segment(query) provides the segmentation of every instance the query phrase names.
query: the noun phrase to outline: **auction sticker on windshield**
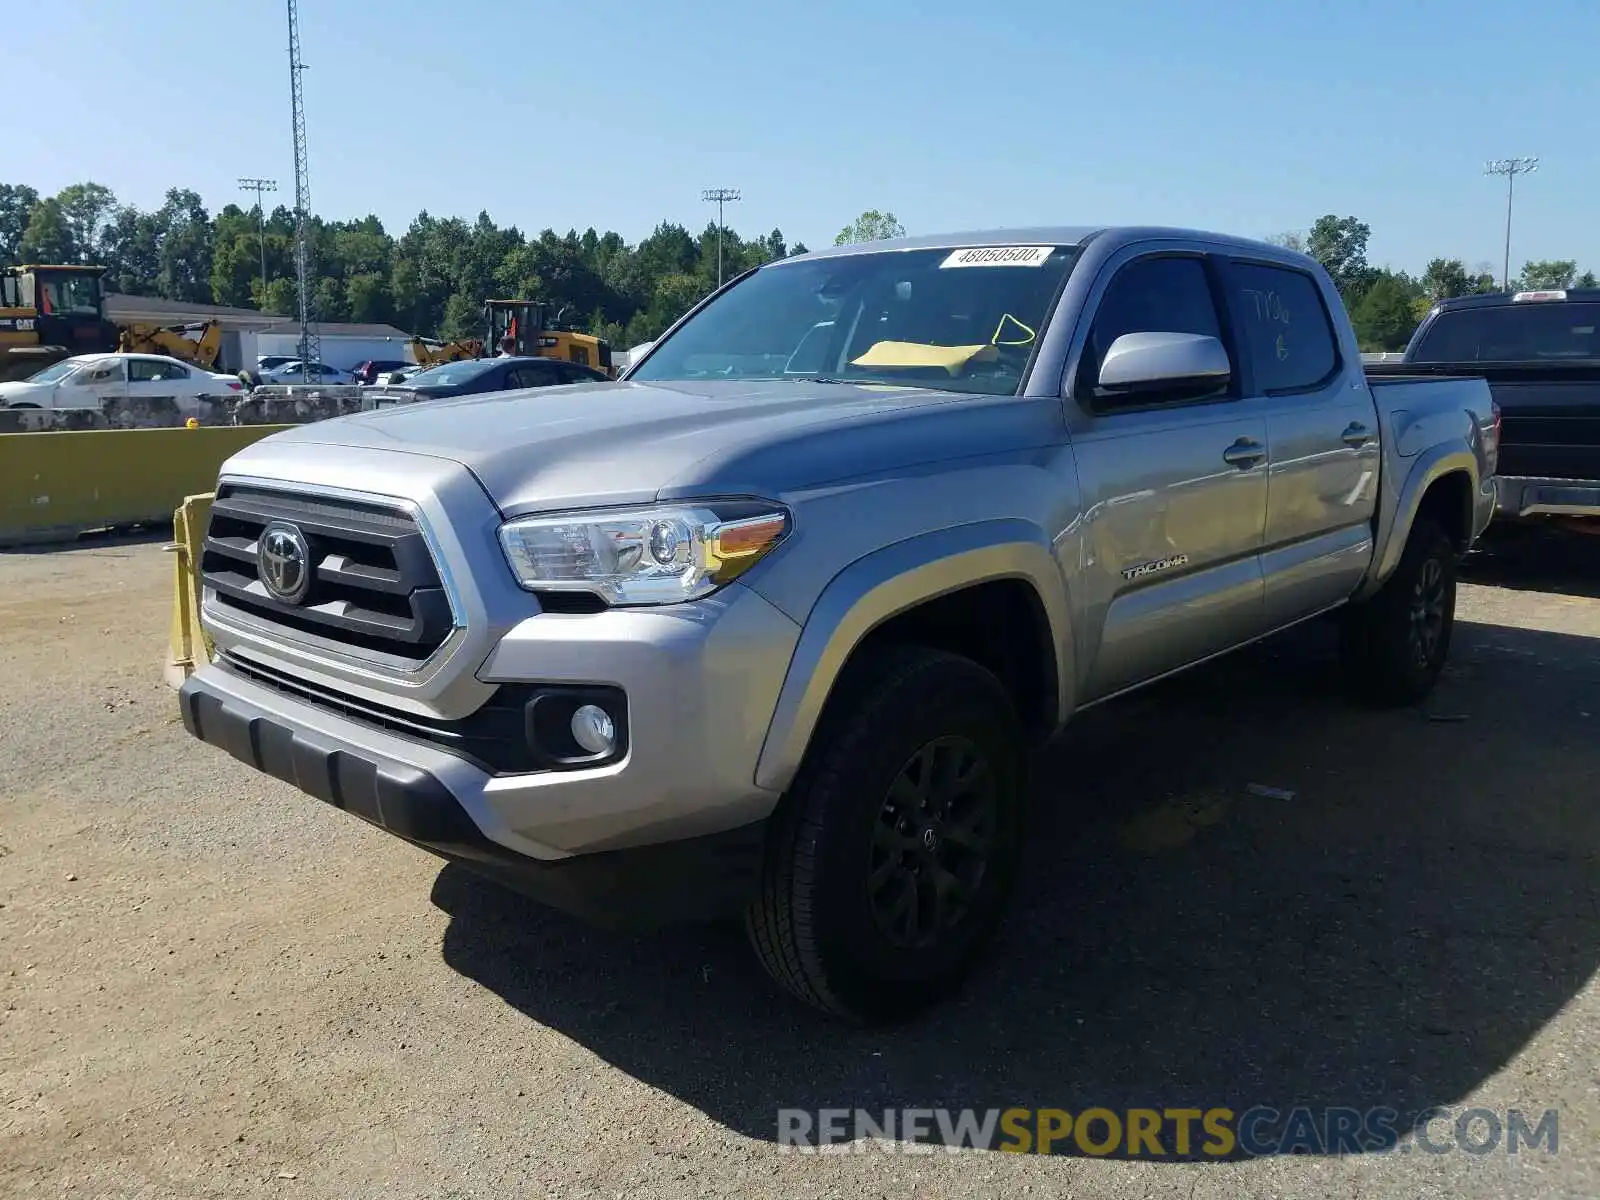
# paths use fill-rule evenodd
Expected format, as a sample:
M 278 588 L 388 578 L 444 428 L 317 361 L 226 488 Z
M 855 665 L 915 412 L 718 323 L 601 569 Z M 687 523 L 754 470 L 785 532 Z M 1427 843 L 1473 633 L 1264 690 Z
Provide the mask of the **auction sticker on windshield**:
M 963 249 L 952 252 L 940 265 L 940 269 L 963 267 L 1009 266 L 1032 267 L 1042 266 L 1054 250 L 1052 246 L 990 246 Z

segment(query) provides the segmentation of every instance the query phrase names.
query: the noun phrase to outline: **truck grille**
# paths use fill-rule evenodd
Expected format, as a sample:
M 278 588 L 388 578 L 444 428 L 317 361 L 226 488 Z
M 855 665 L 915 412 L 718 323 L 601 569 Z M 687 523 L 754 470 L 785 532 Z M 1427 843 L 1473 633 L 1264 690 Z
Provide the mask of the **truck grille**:
M 422 663 L 445 642 L 454 627 L 454 616 L 437 567 L 415 519 L 404 510 L 376 504 L 224 484 L 214 499 L 200 564 L 202 580 L 221 608 L 294 631 L 304 640 L 320 641 L 403 666 Z M 292 603 L 274 596 L 263 581 L 260 564 L 260 535 L 272 522 L 282 522 L 298 530 L 309 550 L 310 583 L 303 597 Z

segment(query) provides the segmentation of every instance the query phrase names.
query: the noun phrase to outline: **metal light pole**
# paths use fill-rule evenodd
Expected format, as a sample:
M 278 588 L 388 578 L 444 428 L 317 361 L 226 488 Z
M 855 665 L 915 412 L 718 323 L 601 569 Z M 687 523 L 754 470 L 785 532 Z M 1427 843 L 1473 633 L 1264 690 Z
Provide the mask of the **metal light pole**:
M 718 203 L 717 238 L 718 260 L 717 287 L 721 288 L 723 281 L 723 207 L 726 202 L 738 201 L 741 197 L 738 189 L 726 188 L 715 188 L 702 190 L 702 201 Z
M 295 161 L 294 166 L 295 198 L 295 254 L 300 335 L 298 351 L 303 371 L 308 364 L 320 364 L 320 336 L 314 322 L 313 299 L 311 293 L 313 268 L 312 261 L 314 232 L 312 222 L 302 74 L 306 68 L 301 57 L 301 44 L 298 20 L 298 0 L 286 0 L 289 41 L 288 49 L 291 87 L 291 112 Z
M 1507 199 L 1505 245 L 1503 265 L 1502 289 L 1509 293 L 1509 272 L 1512 207 L 1515 179 L 1517 175 L 1531 173 L 1538 169 L 1538 156 L 1491 160 L 1486 163 L 1485 175 L 1504 175 L 1507 179 Z
M 264 203 L 262 199 L 263 193 L 277 190 L 276 180 L 243 177 L 238 179 L 238 183 L 242 190 L 256 192 L 257 201 L 260 243 L 262 290 L 261 304 L 264 308 L 268 280 L 267 275 L 264 225 L 265 217 Z

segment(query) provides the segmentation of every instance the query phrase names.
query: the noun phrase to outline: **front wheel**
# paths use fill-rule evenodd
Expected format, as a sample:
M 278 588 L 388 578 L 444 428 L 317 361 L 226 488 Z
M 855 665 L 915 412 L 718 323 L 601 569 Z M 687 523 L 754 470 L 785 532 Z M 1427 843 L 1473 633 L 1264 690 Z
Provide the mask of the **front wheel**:
M 1457 553 L 1453 541 L 1435 521 L 1420 516 L 1412 529 L 1396 571 L 1376 594 L 1344 612 L 1341 634 L 1341 656 L 1348 681 L 1356 695 L 1367 702 L 1390 707 L 1419 703 L 1432 691 L 1447 659 L 1453 628 L 1457 586 Z
M 746 914 L 746 930 L 765 969 L 785 990 L 818 1009 L 861 1024 L 905 1016 L 953 991 L 992 936 L 1004 910 L 1016 868 L 1026 782 L 1024 739 L 1009 696 L 993 674 L 967 659 L 922 647 L 891 647 L 851 664 L 773 826 L 760 891 Z

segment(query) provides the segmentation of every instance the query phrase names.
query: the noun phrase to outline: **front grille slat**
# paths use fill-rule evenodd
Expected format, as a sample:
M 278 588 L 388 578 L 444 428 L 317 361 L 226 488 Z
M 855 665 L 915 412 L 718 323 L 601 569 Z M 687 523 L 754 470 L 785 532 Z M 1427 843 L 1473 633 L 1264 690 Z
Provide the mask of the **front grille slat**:
M 250 488 L 219 488 L 203 545 L 201 576 L 220 606 L 261 621 L 380 659 L 416 664 L 430 657 L 448 638 L 455 621 L 438 568 L 412 515 L 375 505 Z M 299 604 L 289 604 L 275 598 L 260 579 L 256 559 L 261 533 L 271 521 L 285 521 L 300 530 L 310 551 L 311 587 Z
M 228 558 L 250 564 L 252 571 L 257 557 L 257 546 L 254 538 L 241 536 L 208 536 L 204 543 L 204 550 Z
M 410 582 L 403 572 L 398 569 L 357 562 L 343 555 L 329 555 L 316 565 L 317 576 L 333 584 L 402 596 L 408 593 Z

